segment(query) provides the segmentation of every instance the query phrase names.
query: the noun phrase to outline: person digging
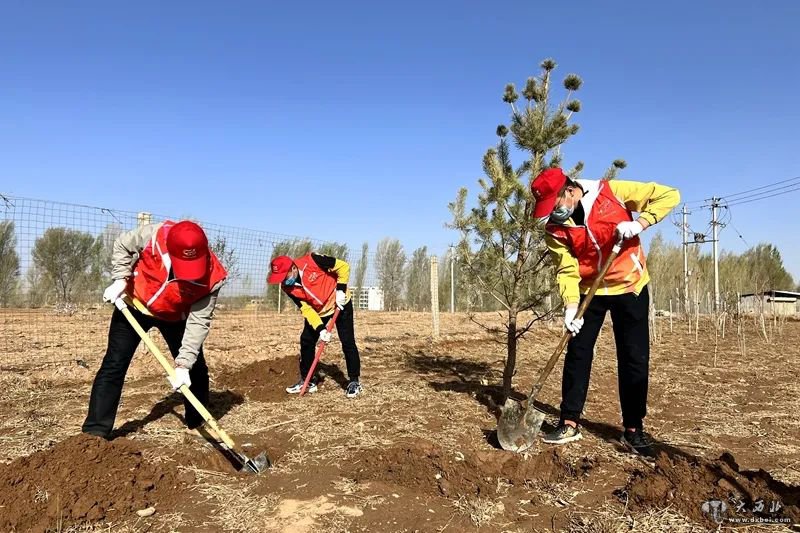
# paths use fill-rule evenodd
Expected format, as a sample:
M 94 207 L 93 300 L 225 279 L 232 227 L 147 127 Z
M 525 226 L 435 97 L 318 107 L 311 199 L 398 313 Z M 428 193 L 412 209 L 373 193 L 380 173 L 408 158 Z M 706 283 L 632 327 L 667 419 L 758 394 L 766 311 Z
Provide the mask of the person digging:
M 318 339 L 328 344 L 333 336 L 326 328 L 337 307 L 339 312 L 335 325 L 343 350 L 349 379 L 345 393 L 347 398 L 356 398 L 362 391 L 360 380 L 360 358 L 355 339 L 353 305 L 347 286 L 350 270 L 349 264 L 343 260 L 325 255 L 312 253 L 293 259 L 287 256 L 279 256 L 272 260 L 267 280 L 268 284 L 280 284 L 281 288 L 297 306 L 304 318 L 304 326 L 300 339 L 299 381 L 285 389 L 288 394 L 300 394 L 314 359 L 314 349 Z M 317 380 L 315 374 L 309 381 L 307 392 L 312 393 L 317 391 Z
M 680 197 L 677 189 L 658 184 L 616 180 L 571 180 L 558 168 L 550 168 L 539 174 L 530 185 L 536 202 L 533 217 L 545 221 L 546 243 L 554 261 L 558 287 L 565 305 L 564 322 L 566 329 L 572 333 L 564 361 L 559 424 L 542 439 L 547 444 L 564 444 L 582 439 L 579 423 L 587 395 L 595 344 L 607 312 L 611 314 L 617 356 L 619 389 L 623 427 L 620 443 L 629 450 L 647 457 L 655 455 L 652 446 L 643 431 L 643 420 L 646 414 L 649 372 L 649 310 L 648 275 L 644 250 L 638 235 L 645 229 L 661 220 L 678 204 Z M 575 320 L 580 300 L 587 293 L 615 242 L 623 240 L 620 253 L 612 262 L 600 286 L 582 318 Z
M 173 389 L 178 390 L 184 383 L 204 406 L 208 406 L 209 390 L 208 370 L 203 353 L 203 344 L 208 334 L 220 289 L 226 281 L 227 271 L 209 248 L 207 237 L 200 226 L 190 221 L 149 224 L 120 235 L 114 242 L 112 257 L 112 283 L 103 293 L 103 301 L 114 303 L 121 297 L 130 308 L 130 312 L 145 331 L 155 327 L 160 331 L 175 361 L 175 378 L 170 378 Z M 92 385 L 87 416 L 81 428 L 84 432 L 108 439 L 112 431 L 127 371 L 141 338 L 119 309 L 115 308 L 111 318 L 106 353 Z M 204 438 L 206 434 L 216 437 L 189 401 L 184 398 L 186 434 L 193 437 Z

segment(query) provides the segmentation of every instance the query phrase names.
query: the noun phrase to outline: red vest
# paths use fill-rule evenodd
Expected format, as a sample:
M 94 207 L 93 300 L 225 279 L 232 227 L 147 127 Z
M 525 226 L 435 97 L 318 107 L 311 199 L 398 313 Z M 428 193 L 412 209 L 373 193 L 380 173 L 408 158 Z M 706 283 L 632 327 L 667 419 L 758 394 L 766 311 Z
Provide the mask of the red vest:
M 337 279 L 336 275 L 325 271 L 319 267 L 309 254 L 293 260 L 298 269 L 299 283 L 289 287 L 282 284 L 283 290 L 288 294 L 308 304 L 319 314 L 324 314 L 332 310 L 335 303 L 335 293 L 337 285 Z
M 582 289 L 589 289 L 616 241 L 615 230 L 618 223 L 633 220 L 632 214 L 627 208 L 614 194 L 606 181 L 600 180 L 597 195 L 587 208 L 587 202 L 583 202 L 585 212 L 585 226 L 568 226 L 551 223 L 546 224 L 546 231 L 556 239 L 568 246 L 574 256 L 578 259 Z M 645 271 L 645 256 L 638 236 L 624 242 L 618 256 L 612 263 L 604 279 L 605 284 L 625 287 L 625 292 L 632 292 Z M 598 290 L 598 294 L 603 294 L 603 284 Z M 586 197 L 588 200 L 593 192 L 587 192 Z
M 171 221 L 165 221 L 141 252 L 133 270 L 133 275 L 126 292 L 140 301 L 157 318 L 168 321 L 180 321 L 186 319 L 193 304 L 209 294 L 214 286 L 227 277 L 227 272 L 214 254 L 210 251 L 208 271 L 201 279 L 193 281 L 169 279 L 171 261 L 167 252 L 166 241 L 170 229 L 175 223 Z

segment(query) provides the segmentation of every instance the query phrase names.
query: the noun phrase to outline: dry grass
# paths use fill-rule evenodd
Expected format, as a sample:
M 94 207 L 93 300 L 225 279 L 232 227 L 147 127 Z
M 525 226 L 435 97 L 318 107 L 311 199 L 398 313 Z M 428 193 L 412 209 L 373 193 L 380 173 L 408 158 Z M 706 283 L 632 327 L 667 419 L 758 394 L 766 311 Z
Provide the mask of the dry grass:
M 360 506 L 374 510 L 387 501 L 386 497 L 375 494 L 368 494 L 369 488 L 368 484 L 363 485 L 352 479 L 346 478 L 342 478 L 331 483 L 336 492 L 341 493 L 343 500 L 351 500 L 357 502 Z
M 112 524 L 82 524 L 80 525 L 72 526 L 65 528 L 58 528 L 54 530 L 57 533 L 143 533 L 151 528 L 144 525 Z
M 634 531 L 648 533 L 659 533 L 667 531 L 678 533 L 696 533 L 708 530 L 707 528 L 694 524 L 684 517 L 668 509 L 636 513 L 625 513 L 621 515 L 618 510 L 612 507 L 606 507 L 598 511 L 588 512 L 575 512 L 571 513 L 567 530 L 573 533 L 620 533 Z
M 275 495 L 262 496 L 253 493 L 253 488 L 255 481 L 244 483 L 239 480 L 231 480 L 231 475 L 192 467 L 184 469 L 194 473 L 197 481 L 195 490 L 204 496 L 208 502 L 217 509 L 211 516 L 212 523 L 221 530 L 228 531 L 266 531 L 269 523 L 269 515 L 274 511 L 279 500 Z
M 779 525 L 753 525 L 733 526 L 721 525 L 713 530 L 692 522 L 687 518 L 669 508 L 637 512 L 633 513 L 626 510 L 622 512 L 615 506 L 607 505 L 598 510 L 586 512 L 572 512 L 569 516 L 569 524 L 565 531 L 572 533 L 624 533 L 633 532 L 656 533 L 666 532 L 685 533 L 698 533 L 708 531 L 733 531 L 749 533 L 780 533 L 793 531 L 792 529 Z
M 343 478 L 333 482 L 332 485 L 337 491 L 342 493 L 346 495 L 351 495 L 355 494 L 359 490 L 359 486 L 358 482 L 352 479 L 347 478 Z
M 463 515 L 469 517 L 470 521 L 477 527 L 481 527 L 490 524 L 495 517 L 502 514 L 505 510 L 504 504 L 497 500 L 493 500 L 482 498 L 470 498 L 463 496 L 456 500 L 453 504 L 457 511 Z
M 304 500 L 325 495 L 399 522 L 409 512 L 406 503 L 392 497 L 392 489 L 337 476 L 363 452 L 417 440 L 432 441 L 446 455 L 493 451 L 484 432 L 497 424 L 477 397 L 481 387 L 499 381 L 503 350 L 462 315 L 442 315 L 442 339 L 436 343 L 429 340 L 429 314 L 363 313 L 356 318 L 365 387 L 364 396 L 349 401 L 331 378 L 316 393 L 299 400 L 272 403 L 247 401 L 232 408 L 219 422 L 238 443 L 268 443 L 267 436 L 279 439 L 282 453 L 265 482 L 192 468 L 198 480 L 189 498 L 204 498 L 212 511 L 160 514 L 131 525 L 100 524 L 70 531 L 121 531 L 220 530 L 269 531 L 280 525 L 269 520 L 279 502 L 273 494 Z M 715 456 L 724 448 L 750 460 L 749 468 L 764 467 L 785 482 L 800 483 L 797 442 L 800 420 L 786 415 L 800 410 L 800 386 L 792 370 L 798 366 L 800 325 L 790 322 L 772 332 L 776 344 L 767 345 L 749 322 L 743 325 L 747 338 L 746 356 L 741 354 L 734 326 L 717 342 L 714 368 L 714 330 L 703 326 L 697 337 L 685 334 L 685 324 L 676 322 L 674 335 L 662 325 L 651 358 L 651 395 L 647 425 L 652 435 L 691 454 Z M 597 432 L 587 428 L 582 442 L 564 449 L 564 456 L 573 464 L 588 455 L 599 464 L 586 480 L 531 484 L 522 495 L 519 487 L 500 486 L 497 500 L 463 497 L 456 501 L 430 497 L 438 517 L 452 517 L 444 531 L 479 527 L 487 531 L 533 531 L 544 521 L 541 531 L 551 531 L 550 515 L 555 511 L 568 532 L 704 531 L 670 509 L 634 514 L 616 502 L 604 503 L 603 495 L 626 482 L 625 470 L 638 465 Z M 52 351 L 23 347 L 2 362 L 19 369 L 0 373 L 0 439 L 1 461 L 31 454 L 77 432 L 84 416 L 89 389 L 104 348 L 108 314 L 54 317 Z M 242 321 L 228 313 L 215 323 L 206 350 L 213 377 L 224 366 L 240 367 L 261 359 L 281 357 L 297 353 L 297 339 L 285 331 L 300 331 L 301 317 L 289 313 Z M 585 418 L 611 426 L 619 422 L 614 345 L 609 327 L 598 344 Z M 118 424 L 143 418 L 169 393 L 151 354 L 137 353 L 126 383 Z M 174 461 L 165 450 L 188 449 L 178 417 L 168 413 L 128 437 L 153 446 L 144 455 L 149 462 Z M 526 393 L 557 341 L 560 330 L 541 327 L 521 342 L 515 387 Z M 365 531 L 370 522 L 335 510 L 317 517 L 316 531 Z M 550 406 L 558 406 L 560 371 L 558 364 L 539 398 Z M 73 342 L 75 357 L 85 358 L 89 371 L 71 360 L 57 361 L 58 342 Z M 5 329 L 0 323 L 0 349 L 30 326 L 20 322 Z M 297 489 L 294 479 L 319 471 L 325 483 Z M 338 344 L 323 356 L 323 362 L 344 367 Z

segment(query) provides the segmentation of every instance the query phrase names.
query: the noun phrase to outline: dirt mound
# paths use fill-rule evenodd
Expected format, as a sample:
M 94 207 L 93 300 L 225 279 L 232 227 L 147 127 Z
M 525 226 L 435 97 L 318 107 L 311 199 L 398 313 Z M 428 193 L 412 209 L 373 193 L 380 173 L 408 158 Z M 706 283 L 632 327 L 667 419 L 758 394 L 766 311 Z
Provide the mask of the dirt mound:
M 520 485 L 532 480 L 554 482 L 576 477 L 576 471 L 561 455 L 559 450 L 553 450 L 526 459 L 522 455 L 497 451 L 458 453 L 444 451 L 431 442 L 422 441 L 382 450 L 372 450 L 362 453 L 349 476 L 356 481 L 373 480 L 396 484 L 430 494 L 437 494 L 447 497 L 470 496 L 494 496 L 497 492 L 499 479 L 514 485 Z
M 297 381 L 299 374 L 298 359 L 292 355 L 278 359 L 257 361 L 235 371 L 223 373 L 218 379 L 223 385 L 244 395 L 250 400 L 265 402 L 280 402 L 290 400 L 291 396 L 286 394 L 285 388 Z
M 634 471 L 624 491 L 618 491 L 618 496 L 624 499 L 627 495 L 632 506 L 663 508 L 669 506 L 698 521 L 710 520 L 701 507 L 705 501 L 718 500 L 725 503 L 728 517 L 745 518 L 751 517 L 774 518 L 780 516 L 793 518 L 794 523 L 800 522 L 800 487 L 789 486 L 774 479 L 766 470 L 742 471 L 733 456 L 726 452 L 719 459 L 712 461 L 694 457 L 672 456 L 662 453 L 657 457 L 654 469 L 638 469 Z M 781 509 L 771 513 L 772 502 L 780 502 Z M 763 502 L 763 511 L 753 513 L 759 501 Z
M 123 438 L 110 442 L 98 437 L 81 434 L 67 439 L 50 448 L 19 459 L 0 467 L 0 531 L 43 531 L 56 527 L 60 519 L 64 525 L 106 519 L 121 520 L 138 510 L 153 506 L 159 511 L 175 507 L 181 497 L 182 489 L 196 481 L 193 473 L 179 473 L 174 465 L 169 463 L 151 464 L 143 457 L 141 445 Z

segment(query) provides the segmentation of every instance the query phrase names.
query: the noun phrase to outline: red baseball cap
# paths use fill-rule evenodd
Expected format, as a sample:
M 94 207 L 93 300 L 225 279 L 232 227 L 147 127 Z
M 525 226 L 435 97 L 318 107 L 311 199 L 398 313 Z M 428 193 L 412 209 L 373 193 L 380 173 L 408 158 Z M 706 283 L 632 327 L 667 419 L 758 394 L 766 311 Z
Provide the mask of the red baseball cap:
M 180 221 L 170 228 L 166 238 L 167 250 L 170 257 L 174 275 L 177 279 L 190 280 L 198 280 L 206 274 L 208 267 L 209 250 L 207 237 L 199 225 L 190 221 Z
M 550 214 L 554 208 L 559 193 L 569 179 L 563 172 L 561 168 L 549 168 L 540 173 L 533 181 L 531 185 L 531 190 L 536 202 L 533 213 L 533 218 L 541 218 Z
M 274 258 L 271 262 L 270 269 L 270 273 L 267 278 L 267 284 L 279 284 L 286 278 L 286 274 L 290 271 L 294 263 L 290 257 L 284 255 Z

